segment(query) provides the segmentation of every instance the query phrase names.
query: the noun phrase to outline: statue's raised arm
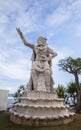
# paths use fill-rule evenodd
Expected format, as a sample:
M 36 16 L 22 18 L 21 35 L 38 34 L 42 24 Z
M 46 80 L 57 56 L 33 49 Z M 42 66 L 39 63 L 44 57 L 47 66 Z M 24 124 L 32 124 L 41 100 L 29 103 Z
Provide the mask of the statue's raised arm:
M 34 44 L 29 43 L 25 38 L 21 30 L 19 29 L 21 28 L 16 28 L 16 29 L 22 40 L 24 44 L 25 45 L 31 48 L 32 49 L 34 49 Z

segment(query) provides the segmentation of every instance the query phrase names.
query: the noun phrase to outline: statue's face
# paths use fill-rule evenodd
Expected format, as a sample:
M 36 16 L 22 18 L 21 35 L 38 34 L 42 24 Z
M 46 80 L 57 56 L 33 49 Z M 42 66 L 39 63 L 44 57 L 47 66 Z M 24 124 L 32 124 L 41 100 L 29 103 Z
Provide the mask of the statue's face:
M 41 42 L 43 41 L 38 41 L 37 49 L 38 48 L 40 49 L 38 50 L 43 50 L 47 48 L 47 47 L 46 43 Z
M 42 48 L 46 46 L 44 44 L 40 44 L 40 45 L 37 46 L 40 47 Z
M 41 41 L 38 41 L 38 45 L 37 46 L 42 49 L 43 48 L 47 45 L 45 44 Z
M 46 46 L 46 45 L 45 41 L 39 40 L 38 42 L 38 46 L 42 46 L 40 47 Z

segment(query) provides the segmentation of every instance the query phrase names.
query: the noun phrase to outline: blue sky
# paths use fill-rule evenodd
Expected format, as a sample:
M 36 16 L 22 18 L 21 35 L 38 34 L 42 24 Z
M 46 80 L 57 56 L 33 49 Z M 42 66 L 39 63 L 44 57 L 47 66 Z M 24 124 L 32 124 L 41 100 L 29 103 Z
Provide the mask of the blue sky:
M 59 60 L 65 58 L 69 56 L 71 56 L 74 58 L 81 57 L 81 0 L 29 0 L 10 0 L 4 1 L 6 0 L 0 0 L 0 89 L 8 89 L 11 91 L 16 91 L 16 90 L 19 86 L 23 84 L 26 85 L 28 82 L 30 76 L 31 66 L 31 60 L 32 50 L 24 45 L 17 33 L 16 28 L 16 27 L 20 27 L 25 36 L 28 41 L 33 43 L 35 44 L 37 43 L 37 39 L 40 35 L 45 36 L 48 40 L 47 39 L 48 46 L 52 48 L 54 51 L 58 53 L 58 56 L 53 59 L 53 67 L 52 65 L 53 71 L 53 76 L 55 83 L 55 87 L 59 84 L 61 84 L 66 85 L 69 81 L 74 80 L 73 76 L 69 74 L 59 70 L 58 63 Z M 80 77 L 79 76 L 81 82 L 81 75 Z

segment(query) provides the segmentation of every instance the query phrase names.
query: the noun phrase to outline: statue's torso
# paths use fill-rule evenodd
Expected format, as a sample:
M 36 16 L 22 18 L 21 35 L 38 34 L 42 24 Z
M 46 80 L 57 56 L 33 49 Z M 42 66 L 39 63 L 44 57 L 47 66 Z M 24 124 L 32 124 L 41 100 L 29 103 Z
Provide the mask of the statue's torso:
M 47 61 L 48 54 L 47 47 L 42 48 L 36 47 L 35 46 L 35 51 L 34 49 L 36 56 L 35 61 Z
M 48 60 L 48 51 L 47 47 L 42 48 L 36 47 L 34 48 L 34 52 L 36 56 L 33 62 L 32 63 L 32 69 L 34 69 L 41 72 L 47 69 L 49 69 L 49 66 L 47 58 Z

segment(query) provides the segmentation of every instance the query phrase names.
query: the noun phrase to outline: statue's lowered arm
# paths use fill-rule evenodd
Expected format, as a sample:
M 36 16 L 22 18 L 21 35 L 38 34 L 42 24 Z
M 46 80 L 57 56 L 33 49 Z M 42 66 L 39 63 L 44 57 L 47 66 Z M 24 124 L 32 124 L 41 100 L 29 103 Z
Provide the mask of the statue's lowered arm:
M 53 58 L 57 56 L 57 53 L 52 50 L 52 49 L 48 47 L 48 50 L 49 54 L 50 54 L 48 59 L 49 61 Z
M 16 28 L 16 29 L 22 40 L 24 44 L 25 45 L 31 48 L 32 49 L 34 49 L 34 44 L 29 43 L 25 38 L 21 30 L 19 29 L 21 28 Z

